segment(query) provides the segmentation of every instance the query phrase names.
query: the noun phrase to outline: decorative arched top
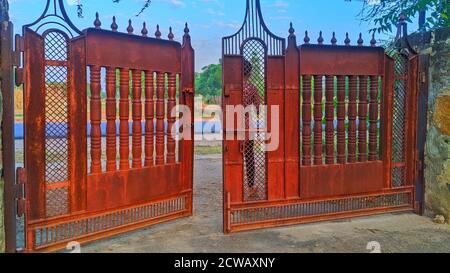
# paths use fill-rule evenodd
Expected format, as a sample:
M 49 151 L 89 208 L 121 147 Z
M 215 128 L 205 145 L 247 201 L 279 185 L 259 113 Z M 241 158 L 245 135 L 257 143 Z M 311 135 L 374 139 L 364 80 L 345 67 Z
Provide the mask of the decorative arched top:
M 223 55 L 239 55 L 243 44 L 248 40 L 253 38 L 260 39 L 265 45 L 269 56 L 283 56 L 285 53 L 285 39 L 284 39 L 273 34 L 267 27 L 262 16 L 260 0 L 247 0 L 246 7 L 246 13 L 243 25 L 235 35 L 228 36 L 223 38 Z
M 65 9 L 63 0 L 47 0 L 46 6 L 41 16 L 37 20 L 30 24 L 22 26 L 25 28 L 29 28 L 40 34 L 44 33 L 47 30 L 52 28 L 59 29 L 65 32 L 72 38 L 82 34 L 82 33 L 72 22 L 68 16 Z

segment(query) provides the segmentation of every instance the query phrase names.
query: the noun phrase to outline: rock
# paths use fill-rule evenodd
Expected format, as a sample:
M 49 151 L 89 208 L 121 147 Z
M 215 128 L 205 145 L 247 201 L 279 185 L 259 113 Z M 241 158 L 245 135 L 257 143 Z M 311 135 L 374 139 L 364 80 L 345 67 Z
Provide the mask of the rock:
M 445 217 L 441 215 L 437 215 L 434 219 L 434 223 L 439 224 L 445 224 L 446 222 L 446 221 Z
M 450 119 L 448 118 L 450 115 L 450 96 L 440 96 L 436 98 L 434 121 L 436 125 L 441 131 L 444 134 L 450 136 Z

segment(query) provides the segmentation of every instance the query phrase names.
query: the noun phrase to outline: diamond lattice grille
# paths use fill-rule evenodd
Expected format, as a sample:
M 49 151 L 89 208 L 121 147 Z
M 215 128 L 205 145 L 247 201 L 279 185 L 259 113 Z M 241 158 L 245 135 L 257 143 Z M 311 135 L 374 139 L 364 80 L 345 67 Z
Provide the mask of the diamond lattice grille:
M 406 128 L 407 90 L 408 58 L 404 54 L 398 53 L 395 58 L 395 74 L 396 78 L 395 83 L 393 113 L 393 151 L 392 158 L 394 163 L 401 163 L 405 162 L 406 150 Z M 400 167 L 392 169 L 392 181 L 394 187 L 400 187 L 405 185 L 406 173 L 404 167 Z
M 244 86 L 243 103 L 245 107 L 251 106 L 255 106 L 253 110 L 246 114 L 246 130 L 251 131 L 247 135 L 244 144 L 244 201 L 258 201 L 267 199 L 266 164 L 265 140 L 266 122 L 266 115 L 265 110 L 259 107 L 265 104 L 266 85 L 265 81 L 266 75 L 265 71 L 266 57 L 266 53 L 264 45 L 260 41 L 254 40 L 249 40 L 244 46 L 243 50 L 244 62 L 244 78 Z
M 46 136 L 45 143 L 45 167 L 46 185 L 62 182 L 68 181 L 68 112 L 67 90 L 68 72 L 67 66 L 58 66 L 46 65 L 45 70 L 45 119 L 46 123 L 45 132 Z M 65 36 L 58 32 L 50 32 L 45 35 L 45 55 L 46 61 L 67 61 L 68 56 L 67 43 Z M 46 209 L 48 217 L 62 215 L 67 213 L 67 188 L 60 188 L 46 191 Z

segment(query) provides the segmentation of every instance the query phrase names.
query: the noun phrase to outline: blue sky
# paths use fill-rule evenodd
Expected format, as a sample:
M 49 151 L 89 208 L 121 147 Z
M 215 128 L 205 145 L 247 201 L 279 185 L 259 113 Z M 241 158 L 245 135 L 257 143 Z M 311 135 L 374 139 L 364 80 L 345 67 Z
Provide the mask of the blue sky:
M 243 22 L 245 10 L 245 0 L 153 0 L 151 6 L 139 17 L 135 16 L 142 6 L 143 0 L 123 0 L 118 4 L 113 4 L 111 0 L 82 0 L 84 8 L 84 18 L 78 18 L 76 12 L 76 6 L 68 4 L 77 0 L 65 0 L 67 10 L 75 25 L 82 29 L 93 26 L 95 12 L 98 11 L 104 28 L 109 28 L 113 15 L 116 15 L 120 31 L 125 31 L 128 19 L 132 18 L 135 31 L 140 30 L 143 21 L 147 22 L 150 33 L 154 33 L 156 24 L 160 25 L 165 38 L 167 35 L 169 26 L 173 26 L 177 41 L 181 38 L 185 22 L 189 23 L 194 46 L 196 52 L 197 70 L 210 63 L 217 63 L 221 55 L 221 38 L 236 32 Z M 261 0 L 264 18 L 271 31 L 282 37 L 287 37 L 288 33 L 289 23 L 293 21 L 299 40 L 303 40 L 304 33 L 307 29 L 313 42 L 317 39 L 319 31 L 323 29 L 325 41 L 329 42 L 332 31 L 336 31 L 338 40 L 341 44 L 345 37 L 345 33 L 349 32 L 353 43 L 355 43 L 361 31 L 366 44 L 371 40 L 368 31 L 370 27 L 367 23 L 358 21 L 357 16 L 362 6 L 362 2 L 358 1 L 347 2 L 343 0 Z M 46 0 L 10 0 L 10 8 L 11 18 L 15 25 L 16 32 L 20 32 L 20 26 L 33 21 L 40 15 L 45 5 Z

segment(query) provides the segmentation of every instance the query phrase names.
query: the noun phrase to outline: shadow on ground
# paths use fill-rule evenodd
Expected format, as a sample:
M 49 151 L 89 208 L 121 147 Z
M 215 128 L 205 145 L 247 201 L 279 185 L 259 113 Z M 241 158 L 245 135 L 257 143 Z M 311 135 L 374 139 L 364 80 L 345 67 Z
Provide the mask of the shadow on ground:
M 326 253 L 331 252 L 346 253 L 351 252 L 362 253 L 369 252 L 366 245 L 373 240 L 380 243 L 382 252 L 392 253 L 403 252 L 450 252 L 450 225 L 435 225 L 430 219 L 412 214 L 393 214 L 334 222 L 319 223 L 249 232 L 225 236 L 222 232 L 222 161 L 220 156 L 210 155 L 198 156 L 196 157 L 195 172 L 195 212 L 192 218 L 178 220 L 174 222 L 163 224 L 94 243 L 83 247 L 81 251 L 89 253 L 105 252 L 162 253 L 172 252 L 181 253 L 191 252 L 210 253 L 235 252 L 318 253 Z

